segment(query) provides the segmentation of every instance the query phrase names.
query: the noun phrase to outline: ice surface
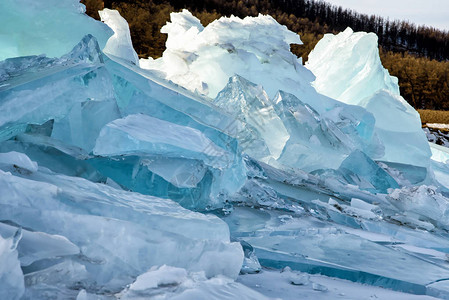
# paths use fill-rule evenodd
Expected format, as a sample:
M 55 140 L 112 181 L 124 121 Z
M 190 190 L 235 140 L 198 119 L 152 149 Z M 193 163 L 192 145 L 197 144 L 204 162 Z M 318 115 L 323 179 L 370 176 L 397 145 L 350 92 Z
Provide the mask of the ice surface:
M 73 106 L 93 99 L 97 101 L 109 101 L 113 96 L 112 86 L 108 86 L 108 79 L 104 69 L 100 67 L 104 61 L 95 38 L 87 35 L 69 54 L 59 59 L 45 60 L 38 56 L 8 59 L 0 63 L 10 68 L 16 65 L 20 65 L 15 74 L 9 74 L 0 89 L 0 108 L 3 112 L 0 118 L 0 138 L 4 140 L 26 130 L 26 124 L 42 124 L 52 119 L 56 120 L 55 128 L 59 127 L 59 121 L 68 115 Z M 76 134 L 74 127 L 65 137 L 69 139 Z M 70 124 L 60 126 L 66 126 L 70 131 Z M 20 102 L 15 100 L 21 98 Z M 82 141 L 82 137 L 77 139 Z
M 88 152 L 92 151 L 95 146 L 98 135 L 103 126 L 112 121 L 121 117 L 118 107 L 115 101 L 108 100 L 102 101 L 92 100 L 88 100 L 80 103 L 73 104 L 65 117 L 59 120 L 54 122 L 52 132 L 51 134 L 52 138 L 63 141 L 69 144 L 80 148 Z M 79 133 L 79 128 L 85 128 Z
M 136 65 L 139 65 L 139 61 L 138 56 L 134 49 L 132 45 L 131 37 L 129 29 L 128 24 L 124 18 L 120 16 L 118 11 L 105 8 L 99 12 L 100 17 L 102 21 L 110 27 L 115 33 L 108 39 L 106 44 L 103 49 L 104 53 L 122 58 Z
M 217 218 L 187 211 L 168 199 L 160 199 L 115 189 L 102 184 L 95 184 L 83 179 L 58 175 L 45 170 L 32 173 L 25 173 L 18 171 L 11 173 L 0 171 L 0 187 L 3 192 L 0 199 L 3 208 L 0 218 L 33 230 L 45 232 L 49 234 L 26 233 L 19 244 L 19 258 L 23 257 L 23 264 L 27 265 L 34 261 L 26 270 L 26 276 L 39 276 L 39 282 L 31 284 L 34 291 L 38 296 L 39 284 L 52 284 L 51 274 L 54 257 L 63 257 L 58 268 L 66 271 L 69 276 L 58 281 L 64 284 L 63 290 L 80 280 L 87 283 L 95 278 L 96 286 L 90 284 L 84 287 L 98 291 L 102 289 L 116 290 L 124 287 L 135 276 L 154 265 L 168 264 L 196 271 L 204 271 L 207 278 L 222 274 L 234 279 L 239 272 L 244 257 L 239 243 L 229 243 L 229 232 L 227 226 Z M 3 225 L 0 232 L 6 232 L 8 228 Z M 38 238 L 39 244 L 32 241 Z M 64 237 L 51 236 L 56 234 Z M 209 264 L 212 259 L 215 263 Z
M 443 163 L 446 163 L 449 158 L 449 149 L 446 147 L 431 143 L 429 143 L 432 153 L 432 160 Z
M 242 267 L 240 274 L 252 274 L 260 272 L 262 268 L 254 251 L 254 248 L 249 244 L 244 241 L 240 241 L 241 244 L 245 255 Z
M 222 18 L 213 22 L 204 28 L 199 21 L 187 9 L 181 12 L 171 14 L 171 22 L 164 26 L 160 32 L 169 34 L 166 44 L 167 49 L 163 54 L 162 58 L 154 60 L 152 58 L 140 60 L 141 68 L 159 70 L 166 74 L 166 78 L 192 91 L 196 91 L 214 98 L 221 91 L 228 81 L 229 77 L 237 74 L 257 84 L 261 84 L 267 92 L 269 97 L 273 97 L 278 90 L 298 82 L 298 78 L 305 80 L 312 80 L 311 74 L 300 66 L 301 61 L 288 50 L 291 43 L 301 44 L 299 36 L 280 25 L 270 16 L 247 17 L 243 19 L 236 17 Z M 278 65 L 276 69 L 271 68 L 272 65 Z M 282 69 L 282 73 L 275 72 Z
M 380 159 L 382 160 L 427 167 L 429 166 L 429 158 L 431 154 L 425 135 L 421 129 L 421 123 L 419 115 L 402 97 L 383 90 L 376 93 L 370 98 L 363 101 L 361 105 L 374 115 L 376 119 L 376 133 L 385 146 L 385 155 Z M 402 154 L 405 148 L 410 154 L 406 156 Z
M 421 216 L 418 220 L 429 222 L 439 227 L 447 228 L 448 224 L 448 217 L 449 213 L 448 209 L 449 199 L 445 197 L 438 192 L 436 187 L 422 185 L 418 187 L 405 187 L 401 189 L 397 189 L 391 192 L 388 197 L 393 205 L 398 206 L 399 210 L 404 211 L 406 216 L 411 215 L 411 219 L 413 219 L 413 214 L 418 214 Z M 408 218 L 402 220 L 410 222 Z
M 187 272 L 185 269 L 170 267 L 163 265 L 159 269 L 148 272 L 138 276 L 135 282 L 130 285 L 130 290 L 134 292 L 145 291 L 143 290 L 155 288 L 161 285 L 177 285 L 181 283 L 187 279 Z
M 249 300 L 264 299 L 270 299 L 263 295 L 241 284 L 224 277 L 219 277 L 208 279 L 201 272 L 188 272 L 184 269 L 164 265 L 157 268 L 152 268 L 147 272 L 137 277 L 136 281 L 119 294 L 120 299 L 139 299 L 157 297 L 157 299 L 214 299 L 218 300 L 225 299 L 236 299 L 236 298 Z
M 318 299 L 385 297 L 405 297 L 401 294 L 348 282 L 341 279 L 422 295 L 448 298 L 449 167 L 445 148 L 434 146 L 432 159 L 416 112 L 400 97 L 396 80 L 380 65 L 375 35 L 348 31 L 336 36 L 326 36 L 313 52 L 309 65 L 316 77 L 289 50 L 290 43 L 300 43 L 299 37 L 267 16 L 222 18 L 205 27 L 187 11 L 171 14 L 171 21 L 161 30 L 168 34 L 167 49 L 161 59 L 141 60 L 139 67 L 126 22 L 114 11 L 102 10 L 102 18 L 115 32 L 83 15 L 78 2 L 70 0 L 55 2 L 46 11 L 33 12 L 42 5 L 22 0 L 16 3 L 6 1 L 0 14 L 14 30 L 6 38 L 0 34 L 1 53 L 6 59 L 0 62 L 0 261 L 0 292 L 4 298 L 47 299 L 137 299 L 153 297 L 164 299 L 262 299 L 266 296 L 290 298 L 304 295 Z M 36 44 L 34 38 L 25 39 L 31 32 L 49 43 Z M 35 32 L 27 30 L 30 23 L 36 24 Z M 17 41 L 20 52 L 10 52 Z
M 109 37 L 113 34 L 112 30 L 102 23 L 91 18 L 84 14 L 86 7 L 77 0 L 52 0 L 43 2 L 26 0 L 6 0 L 0 2 L 0 61 L 13 57 L 45 54 L 49 57 L 59 57 L 69 52 L 85 35 L 90 34 L 94 35 L 99 42 L 102 49 Z
M 175 124 L 142 114 L 143 115 L 130 115 L 123 119 L 118 119 L 106 125 L 99 134 L 93 153 L 97 155 L 110 156 L 116 155 L 131 154 L 143 155 L 147 153 L 150 155 L 164 155 L 168 157 L 178 157 L 182 155 L 187 158 L 194 159 L 202 159 L 208 164 L 223 167 L 230 163 L 231 155 L 216 145 L 199 131 L 195 129 Z
M 0 297 L 3 299 L 20 299 L 24 293 L 25 289 L 23 273 L 20 267 L 20 263 L 18 257 L 18 251 L 16 250 L 17 244 L 21 238 L 20 233 L 15 231 L 12 235 L 3 235 L 3 232 L 0 233 Z
M 310 85 L 314 78 L 310 71 L 303 67 L 299 60 L 287 50 L 289 43 L 299 43 L 299 37 L 280 26 L 268 16 L 249 17 L 242 20 L 235 17 L 219 19 L 204 28 L 196 18 L 185 10 L 180 13 L 171 13 L 171 21 L 161 31 L 168 34 L 167 49 L 161 59 L 140 60 L 143 68 L 165 72 L 166 78 L 192 91 L 206 95 L 211 101 L 243 123 L 243 132 L 238 130 L 236 136 L 245 152 L 255 158 L 266 162 L 280 159 L 281 164 L 312 170 L 320 168 L 337 168 L 347 155 L 357 148 L 366 152 L 371 158 L 379 158 L 383 156 L 383 146 L 373 132 L 375 120 L 372 115 L 361 107 L 349 106 L 319 94 Z M 296 121 L 282 119 L 283 114 L 288 114 L 288 110 L 296 110 Z M 297 123 L 307 122 L 312 128 L 305 134 L 301 134 L 302 128 Z M 323 131 L 316 136 L 314 131 L 318 126 Z M 299 106 L 307 105 L 301 114 Z M 323 138 L 326 145 L 320 148 Z M 328 150 L 339 147 L 341 151 Z M 182 42 L 188 38 L 190 43 Z M 251 30 L 257 26 L 260 30 Z M 284 91 L 278 96 L 278 90 Z M 313 147 L 317 151 L 309 151 Z M 251 39 L 251 43 L 245 41 Z
M 354 104 L 359 104 L 363 99 L 371 96 L 376 92 L 380 90 L 386 90 L 396 95 L 399 95 L 398 81 L 396 77 L 391 77 L 386 69 L 382 67 L 378 52 L 377 43 L 377 37 L 374 33 L 356 32 L 354 33 L 350 27 L 337 35 L 327 34 L 323 37 L 312 51 L 306 64 L 316 77 L 314 84 L 317 90 L 327 95 L 344 102 Z
M 167 181 L 179 188 L 193 188 L 197 186 L 205 176 L 207 169 L 204 163 L 200 161 L 182 158 L 174 158 L 158 157 L 156 160 L 156 158 L 144 160 L 143 163 L 150 171 L 162 177 Z
M 29 157 L 23 154 L 18 152 L 12 151 L 13 152 L 4 153 L 0 153 L 0 167 L 11 166 L 11 165 L 15 168 L 20 168 L 26 170 L 30 172 L 34 172 L 38 170 L 38 166 L 36 162 L 31 161 Z
M 66 256 L 75 255 L 80 253 L 80 249 L 66 238 L 62 236 L 45 234 L 47 233 L 29 231 L 24 229 L 2 223 L 0 223 L 0 234 L 3 236 L 13 236 L 19 229 L 21 233 L 21 238 L 18 244 L 17 249 L 19 253 L 19 258 L 21 266 L 28 266 L 35 262 L 40 260 Z
M 142 115 L 130 115 L 123 119 L 118 119 L 106 125 L 99 134 L 93 153 L 102 156 L 116 156 L 131 155 L 145 158 L 139 162 L 156 174 L 178 187 L 196 187 L 203 178 L 206 171 L 205 166 L 209 166 L 209 170 L 214 178 L 211 187 L 211 191 L 210 200 L 202 203 L 195 201 L 193 205 L 187 205 L 191 208 L 200 208 L 216 204 L 220 205 L 218 197 L 222 193 L 231 195 L 237 192 L 240 188 L 244 179 L 244 172 L 241 158 L 230 152 L 219 147 L 198 130 L 193 128 L 182 126 L 141 114 Z M 181 161 L 196 168 L 199 173 L 193 172 L 185 174 L 185 168 L 177 168 L 171 173 L 168 168 Z M 157 158 L 165 157 L 165 163 Z M 155 160 L 159 162 L 153 164 Z M 160 196 L 164 194 L 155 194 Z
M 316 78 L 313 84 L 318 92 L 343 102 L 362 106 L 374 115 L 376 122 L 376 133 L 385 146 L 385 153 L 382 160 L 428 167 L 429 163 L 430 151 L 424 134 L 422 130 L 419 115 L 400 95 L 397 77 L 390 76 L 387 70 L 382 67 L 378 51 L 377 37 L 374 33 L 354 32 L 349 28 L 337 35 L 327 34 L 319 42 L 310 54 L 306 65 L 314 74 Z M 404 149 L 408 149 L 409 155 L 403 155 Z
M 395 247 L 395 242 L 416 243 L 411 236 L 412 232 L 402 231 L 399 237 L 384 243 L 375 243 L 364 237 L 359 237 L 353 234 L 348 228 L 306 217 L 299 218 L 293 217 L 289 218 L 280 212 L 260 211 L 245 209 L 237 209 L 226 219 L 234 236 L 251 244 L 262 265 L 277 268 L 288 266 L 295 270 L 312 273 L 318 273 L 373 285 L 387 287 L 397 290 L 422 294 L 427 293 L 427 285 L 432 284 L 436 278 L 444 278 L 448 271 L 444 264 L 431 262 L 431 256 L 416 254 L 416 250 L 412 251 Z M 429 233 L 422 235 L 431 237 Z M 397 225 L 396 230 L 402 230 Z M 428 256 L 429 260 L 423 259 Z
M 273 100 L 275 109 L 289 132 L 290 137 L 279 160 L 283 164 L 309 171 L 321 168 L 329 168 L 336 169 L 349 154 L 357 149 L 362 150 L 374 157 L 381 155 L 383 148 L 373 134 L 374 118 L 368 113 L 359 110 L 355 107 L 348 107 L 336 106 L 321 115 L 309 105 L 303 102 L 293 95 L 280 91 Z M 360 122 L 354 122 L 355 114 L 361 117 Z
M 3 140 L 25 131 L 30 134 L 16 138 L 23 142 L 54 148 L 77 159 L 86 159 L 94 147 L 101 130 L 107 123 L 130 113 L 144 112 L 160 118 L 164 126 L 168 124 L 178 129 L 188 125 L 194 127 L 185 129 L 196 134 L 203 140 L 201 146 L 194 141 L 190 144 L 198 153 L 186 159 L 182 151 L 175 155 L 162 152 L 167 155 L 164 165 L 160 160 L 157 164 L 138 160 L 137 167 L 141 165 L 164 178 L 153 182 L 159 182 L 160 188 L 169 183 L 178 188 L 196 188 L 197 192 L 193 192 L 175 189 L 179 199 L 185 199 L 199 203 L 197 194 L 216 197 L 223 193 L 233 193 L 241 186 L 244 174 L 238 155 L 234 154 L 236 143 L 233 138 L 207 124 L 213 124 L 225 130 L 233 124 L 230 118 L 204 104 L 156 84 L 149 85 L 147 79 L 123 68 L 106 58 L 100 51 L 93 37 L 87 35 L 72 52 L 60 59 L 51 60 L 50 68 L 47 62 L 39 57 L 16 59 L 15 65 L 32 65 L 27 68 L 16 70 L 14 76 L 8 75 L 4 89 L 3 110 L 12 112 L 4 117 Z M 115 181 L 131 189 L 148 194 L 169 197 L 169 191 L 151 191 L 146 187 L 138 188 L 139 183 L 121 180 L 102 167 L 99 174 L 86 163 L 80 168 L 79 163 L 68 157 L 64 161 L 65 165 L 61 165 L 61 161 L 49 161 L 48 156 L 40 156 L 44 165 L 57 172 L 62 172 L 68 175 L 80 175 L 86 178 L 101 180 L 102 176 L 113 177 Z M 198 169 L 198 175 L 191 176 L 181 169 L 173 169 L 173 165 L 183 159 L 186 166 L 193 165 Z M 200 157 L 206 160 L 206 165 L 213 166 L 212 174 L 208 174 L 203 185 L 210 186 L 210 179 L 214 178 L 210 193 L 207 187 L 198 188 L 198 184 L 204 177 L 206 170 Z M 186 136 L 172 130 L 171 135 L 164 138 L 185 142 Z M 46 124 L 45 137 L 29 128 L 38 128 L 38 124 Z M 21 95 L 24 108 L 18 111 L 14 100 L 16 95 Z M 131 74 L 138 78 L 133 84 L 140 84 L 141 89 L 135 87 L 122 78 L 133 78 Z M 27 151 L 28 147 L 13 146 L 5 149 Z M 202 204 L 203 208 L 213 202 L 203 198 Z M 53 83 L 51 88 L 43 88 L 48 81 Z M 210 120 L 196 121 L 200 115 Z M 20 122 L 14 125 L 10 125 L 13 119 Z M 113 169 L 120 169 L 118 161 Z M 220 204 L 221 199 L 215 199 L 215 204 Z M 54 82 L 61 78 L 60 86 Z M 170 165 L 173 171 L 167 174 Z M 191 150 L 182 148 L 186 153 Z M 35 151 L 29 155 L 37 155 Z M 147 182 L 147 178 L 139 177 Z M 194 208 L 192 204 L 185 205 Z M 41 102 L 40 97 L 46 98 Z
M 290 299 L 305 299 L 328 300 L 340 299 L 357 300 L 367 300 L 376 299 L 389 300 L 393 299 L 402 300 L 432 300 L 439 299 L 430 296 L 418 295 L 414 295 L 362 284 L 355 283 L 348 281 L 320 275 L 313 275 L 309 276 L 307 273 L 303 273 L 296 271 L 292 271 L 293 275 L 300 276 L 308 276 L 311 283 L 303 285 L 293 285 L 286 274 L 277 270 L 268 269 L 264 269 L 261 273 L 241 276 L 239 277 L 238 281 L 271 298 Z M 328 291 L 326 292 L 317 291 L 312 288 L 313 283 L 327 287 Z
M 240 139 L 241 147 L 252 156 L 260 160 L 269 160 L 269 158 L 277 159 L 281 154 L 286 142 L 290 137 L 280 118 L 276 113 L 268 96 L 261 86 L 258 86 L 239 76 L 232 76 L 226 87 L 218 94 L 213 103 L 222 108 L 227 112 L 249 125 L 252 133 L 251 140 L 247 141 Z M 257 141 L 263 142 L 266 146 L 269 153 L 265 153 L 264 148 L 257 147 Z
M 357 185 L 363 189 L 365 189 L 387 193 L 388 188 L 395 188 L 399 187 L 398 183 L 384 170 L 380 167 L 362 152 L 357 150 L 352 153 L 343 161 L 338 170 L 342 173 L 343 177 L 351 184 Z
M 268 99 L 266 92 L 262 87 L 254 84 L 237 75 L 230 78 L 229 82 L 213 101 L 213 103 L 224 109 L 244 125 L 243 129 L 237 132 L 237 138 L 243 151 L 258 160 L 279 166 L 294 167 L 310 171 L 322 168 L 337 168 L 348 155 L 356 149 L 361 149 L 373 157 L 379 157 L 383 155 L 383 147 L 378 141 L 377 136 L 373 134 L 374 118 L 362 108 L 335 103 L 324 113 L 320 114 L 309 105 L 302 102 L 295 96 L 282 91 L 278 92 L 274 98 Z M 313 153 L 310 149 L 314 149 Z

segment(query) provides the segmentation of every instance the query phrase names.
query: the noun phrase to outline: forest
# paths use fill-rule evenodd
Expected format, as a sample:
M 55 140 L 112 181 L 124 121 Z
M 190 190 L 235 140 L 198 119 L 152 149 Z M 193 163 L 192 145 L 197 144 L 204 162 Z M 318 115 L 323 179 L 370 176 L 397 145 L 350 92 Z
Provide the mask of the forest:
M 160 33 L 160 29 L 168 20 L 171 12 L 187 8 L 205 25 L 222 16 L 236 15 L 240 17 L 256 16 L 260 13 L 271 15 L 279 22 L 300 35 L 303 45 L 292 45 L 292 51 L 305 62 L 310 52 L 325 33 L 339 33 L 349 26 L 355 31 L 375 32 L 378 36 L 380 55 L 384 67 L 388 69 L 391 75 L 398 77 L 401 93 L 412 106 L 418 109 L 449 110 L 449 32 L 425 26 L 418 26 L 407 21 L 389 20 L 379 16 L 361 14 L 352 10 L 329 4 L 323 1 L 305 0 L 194 0 L 188 2 L 176 0 L 83 0 L 88 15 L 99 19 L 97 11 L 103 8 L 117 9 L 129 24 L 134 46 L 140 57 L 160 57 L 165 48 L 166 35 Z

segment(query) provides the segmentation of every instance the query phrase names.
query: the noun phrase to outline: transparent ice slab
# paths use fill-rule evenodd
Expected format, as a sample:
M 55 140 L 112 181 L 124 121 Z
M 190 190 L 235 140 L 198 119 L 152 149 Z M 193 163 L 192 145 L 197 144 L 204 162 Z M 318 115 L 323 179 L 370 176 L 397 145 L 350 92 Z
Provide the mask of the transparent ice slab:
M 66 0 L 62 1 L 56 0 L 52 0 L 44 2 L 38 2 L 26 0 L 5 0 L 0 3 L 0 60 L 12 57 L 36 55 L 46 54 L 49 57 L 58 57 L 67 53 L 87 34 L 94 34 L 102 47 L 102 49 L 113 32 L 109 27 L 104 24 L 85 15 L 85 6 L 77 1 Z
M 423 294 L 436 295 L 435 288 L 426 287 L 447 278 L 449 269 L 441 258 L 432 260 L 432 248 L 427 245 L 427 254 L 421 254 L 406 247 L 398 247 L 398 245 L 420 243 L 412 231 L 402 230 L 400 226 L 391 226 L 401 235 L 384 235 L 383 239 L 375 241 L 368 233 L 364 236 L 359 236 L 347 228 L 306 216 L 299 217 L 288 213 L 244 208 L 235 208 L 233 213 L 223 219 L 229 224 L 232 236 L 250 243 L 255 249 L 255 253 L 262 265 L 279 269 L 288 266 L 294 269 L 311 273 L 317 273 L 325 275 L 416 294 Z M 423 237 L 440 240 L 447 245 L 446 238 L 433 237 L 430 233 L 422 232 Z M 438 290 L 441 295 L 447 296 L 445 287 Z M 382 223 L 377 222 L 377 227 L 382 227 Z
M 69 266 L 77 266 L 65 284 L 73 284 L 81 279 L 82 285 L 89 283 L 88 289 L 97 292 L 122 288 L 135 276 L 151 266 L 165 263 L 203 272 L 209 277 L 222 274 L 232 278 L 238 275 L 243 259 L 243 254 L 239 243 L 229 243 L 229 232 L 227 226 L 217 218 L 187 211 L 172 201 L 123 191 L 101 184 L 95 184 L 84 179 L 55 174 L 44 169 L 34 172 L 23 172 L 10 167 L 7 172 L 0 171 L 0 180 L 1 190 L 6 191 L 0 197 L 2 203 L 1 220 L 32 230 L 65 237 L 81 250 L 81 256 L 60 261 L 41 259 L 31 264 L 27 271 L 41 277 L 38 273 L 48 273 L 50 267 L 57 263 Z M 224 264 L 210 263 L 219 256 Z M 86 270 L 79 274 L 78 270 Z M 223 260 L 225 252 L 227 258 Z
M 20 267 L 20 262 L 18 258 L 18 251 L 16 250 L 20 237 L 15 235 L 16 231 L 14 231 L 12 235 L 7 234 L 3 235 L 5 232 L 1 233 L 0 238 L 0 297 L 3 299 L 20 299 L 24 293 L 25 289 L 23 273 Z

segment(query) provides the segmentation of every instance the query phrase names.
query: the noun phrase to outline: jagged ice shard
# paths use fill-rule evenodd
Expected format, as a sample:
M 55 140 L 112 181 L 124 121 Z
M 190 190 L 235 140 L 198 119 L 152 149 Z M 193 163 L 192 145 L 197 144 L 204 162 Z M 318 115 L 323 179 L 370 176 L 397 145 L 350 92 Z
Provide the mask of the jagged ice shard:
M 137 60 L 126 21 L 114 10 L 99 11 L 104 24 L 87 17 L 79 1 L 63 0 L 44 4 L 23 0 L 0 3 L 0 131 L 0 299 L 143 299 L 265 299 L 278 283 L 265 281 L 266 289 L 250 289 L 250 278 L 264 279 L 264 273 L 286 281 L 293 294 L 301 287 L 333 298 L 336 294 L 301 271 L 416 294 L 449 298 L 447 256 L 449 252 L 449 167 L 445 164 L 446 150 L 432 147 L 432 156 L 416 112 L 400 97 L 397 82 L 381 65 L 375 35 L 348 30 L 336 36 L 327 34 L 313 51 L 306 66 L 288 50 L 291 43 L 300 43 L 300 38 L 269 16 L 220 18 L 205 27 L 188 10 L 173 14 L 161 32 L 169 34 L 163 58 Z M 370 287 L 353 286 L 361 294 Z

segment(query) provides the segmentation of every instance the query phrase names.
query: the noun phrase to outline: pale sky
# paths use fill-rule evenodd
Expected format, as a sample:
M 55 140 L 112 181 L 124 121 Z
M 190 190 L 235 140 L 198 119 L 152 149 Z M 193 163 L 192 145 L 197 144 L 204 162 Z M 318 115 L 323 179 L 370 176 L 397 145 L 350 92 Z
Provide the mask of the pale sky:
M 449 30 L 449 0 L 325 0 L 326 2 L 355 10 L 360 13 L 379 15 L 386 18 L 389 17 L 390 20 L 398 19 L 403 20 L 408 20 L 418 25 L 422 25 L 423 24 L 445 30 Z

